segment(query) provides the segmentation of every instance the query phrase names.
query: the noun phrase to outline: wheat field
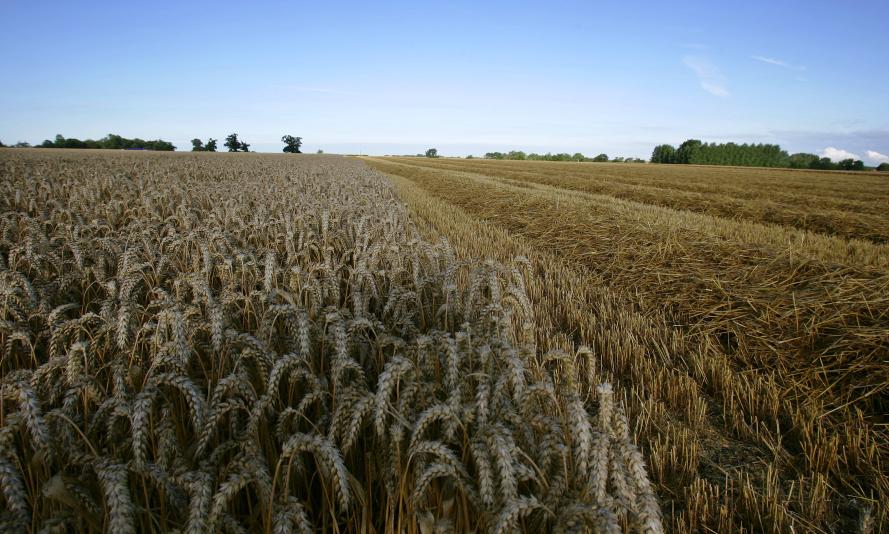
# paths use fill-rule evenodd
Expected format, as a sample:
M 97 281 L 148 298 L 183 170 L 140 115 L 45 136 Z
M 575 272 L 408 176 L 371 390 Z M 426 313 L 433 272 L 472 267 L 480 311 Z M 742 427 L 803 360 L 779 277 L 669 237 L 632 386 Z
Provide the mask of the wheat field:
M 646 458 L 667 529 L 676 532 L 885 532 L 887 528 L 889 421 L 889 256 L 881 235 L 889 219 L 889 181 L 879 175 L 681 166 L 497 161 L 409 158 L 366 158 L 370 165 L 389 174 L 425 236 L 445 236 L 462 257 L 527 258 L 535 275 L 528 282 L 539 351 L 589 347 L 618 396 L 625 399 L 638 442 Z
M 358 160 L 341 157 L 8 150 L 0 152 L 0 348 L 0 530 L 7 532 L 516 532 L 663 532 L 665 509 L 636 436 L 648 424 L 629 415 L 631 400 L 611 383 L 611 355 L 556 334 L 542 346 L 538 339 L 550 320 L 533 307 L 540 298 L 535 260 L 507 247 L 472 256 L 412 216 L 397 184 Z

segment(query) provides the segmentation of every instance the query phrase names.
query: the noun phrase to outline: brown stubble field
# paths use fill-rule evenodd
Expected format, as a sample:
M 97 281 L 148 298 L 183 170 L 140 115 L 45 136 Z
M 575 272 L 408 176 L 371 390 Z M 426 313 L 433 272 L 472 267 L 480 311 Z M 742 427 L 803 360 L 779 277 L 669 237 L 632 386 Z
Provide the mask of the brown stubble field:
M 527 257 L 533 267 L 529 288 L 536 319 L 537 341 L 542 350 L 591 351 L 627 403 L 638 441 L 647 458 L 668 526 L 677 531 L 845 531 L 886 526 L 889 388 L 889 262 L 886 240 L 889 223 L 889 177 L 884 175 L 716 167 L 405 158 L 365 158 L 369 164 L 390 175 L 426 235 L 446 237 L 459 253 L 470 257 Z

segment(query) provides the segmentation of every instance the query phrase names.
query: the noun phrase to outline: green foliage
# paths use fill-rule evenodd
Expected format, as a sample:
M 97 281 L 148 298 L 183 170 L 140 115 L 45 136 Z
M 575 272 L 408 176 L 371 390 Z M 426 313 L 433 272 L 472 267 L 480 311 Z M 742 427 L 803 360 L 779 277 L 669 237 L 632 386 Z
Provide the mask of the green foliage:
M 889 163 L 883 162 L 885 163 L 880 163 L 876 168 L 877 171 L 885 172 L 889 172 Z
M 671 145 L 667 144 L 663 144 L 655 147 L 652 153 L 651 160 L 652 163 L 660 163 L 669 164 L 676 163 L 677 154 L 675 148 Z
M 840 161 L 837 166 L 840 170 L 844 170 L 859 171 L 864 170 L 864 166 L 863 161 L 859 160 L 853 160 L 852 158 L 848 158 Z
M 718 144 L 714 143 L 705 143 L 694 146 L 690 151 L 688 163 L 710 165 L 725 165 L 771 167 L 787 167 L 789 155 L 777 145 L 771 144 L 744 144 L 740 145 L 733 143 Z
M 722 165 L 768 167 L 786 167 L 798 169 L 835 170 L 848 170 L 859 171 L 865 169 L 864 163 L 859 160 L 847 159 L 835 164 L 828 158 L 808 153 L 796 153 L 789 156 L 779 145 L 769 144 L 704 143 L 695 138 L 684 141 L 675 152 L 673 147 L 665 144 L 656 146 L 651 157 L 652 163 L 678 163 L 708 165 Z
M 171 151 L 175 150 L 175 146 L 169 142 L 161 140 L 154 140 L 146 141 L 138 138 L 128 139 L 116 134 L 110 134 L 99 140 L 81 140 L 74 138 L 66 138 L 58 133 L 53 140 L 45 140 L 38 146 L 41 148 L 63 148 L 86 149 L 113 149 Z
M 502 152 L 489 152 L 484 155 L 484 159 L 509 160 L 557 161 L 593 162 L 605 162 L 609 161 L 607 154 L 600 154 L 594 158 L 589 158 L 578 152 L 573 154 L 565 153 L 556 153 L 558 154 L 547 153 L 542 155 L 535 153 L 526 154 L 525 152 L 513 150 L 506 153 Z M 633 162 L 643 162 L 645 161 L 637 158 L 620 158 L 620 161 Z M 465 159 L 472 159 L 471 155 Z
M 31 148 L 31 144 L 25 141 L 20 141 L 13 145 L 14 148 Z
M 282 152 L 289 153 L 301 153 L 300 148 L 302 141 L 302 137 L 295 137 L 291 135 L 283 135 L 281 141 L 286 144 Z
M 434 158 L 438 157 L 437 149 L 435 148 L 429 148 L 425 153 L 425 157 L 430 158 Z
M 321 149 L 319 149 L 315 152 L 318 154 L 322 154 L 325 152 Z
M 207 140 L 206 146 L 200 139 L 196 138 L 191 140 L 193 152 L 199 152 L 203 151 L 208 152 L 217 152 L 217 140 L 211 138 Z
M 679 147 L 676 154 L 676 162 L 679 163 L 686 164 L 691 163 L 694 158 L 695 160 L 695 153 L 702 144 L 700 140 L 690 139 L 682 143 Z
M 796 153 L 788 156 L 788 165 L 790 168 L 801 169 L 813 169 L 818 168 L 820 159 L 818 155 L 807 153 Z
M 228 150 L 228 152 L 237 152 L 241 149 L 241 144 L 236 133 L 232 133 L 226 137 L 224 145 Z
M 1 140 L 0 143 L 0 148 L 6 147 L 5 146 L 2 142 Z

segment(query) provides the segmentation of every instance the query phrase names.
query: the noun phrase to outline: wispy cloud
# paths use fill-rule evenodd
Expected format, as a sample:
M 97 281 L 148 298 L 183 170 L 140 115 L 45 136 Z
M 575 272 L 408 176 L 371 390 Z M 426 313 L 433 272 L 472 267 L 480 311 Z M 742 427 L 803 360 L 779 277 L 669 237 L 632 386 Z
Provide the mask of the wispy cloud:
M 710 61 L 705 57 L 688 55 L 683 57 L 683 62 L 697 77 L 701 88 L 713 95 L 720 97 L 728 97 L 730 93 L 727 88 L 725 78 L 719 69 Z
M 857 160 L 861 158 L 859 156 L 846 150 L 830 146 L 822 150 L 821 157 L 826 157 L 834 161 L 840 161 L 846 159 L 852 159 Z
M 754 55 L 751 59 L 767 64 L 780 67 L 791 70 L 802 71 L 806 70 L 805 66 L 798 65 L 794 65 L 782 60 L 774 58 L 762 56 Z
M 869 160 L 882 163 L 885 162 L 889 162 L 889 156 L 873 150 L 868 150 L 864 153 Z

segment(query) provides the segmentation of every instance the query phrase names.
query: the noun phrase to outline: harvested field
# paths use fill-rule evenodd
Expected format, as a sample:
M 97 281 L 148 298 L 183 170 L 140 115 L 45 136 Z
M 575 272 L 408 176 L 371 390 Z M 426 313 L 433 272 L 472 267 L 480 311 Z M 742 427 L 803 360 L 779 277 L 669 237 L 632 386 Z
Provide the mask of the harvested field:
M 441 160 L 417 158 L 369 158 L 365 161 L 390 175 L 427 235 L 445 235 L 463 256 L 505 258 L 518 253 L 528 258 L 536 275 L 527 285 L 536 317 L 538 346 L 588 347 L 627 401 L 669 525 L 674 531 L 855 531 L 860 520 L 886 529 L 889 389 L 889 267 L 885 246 L 852 228 L 833 234 L 753 216 L 754 210 L 732 217 L 714 216 L 709 209 L 677 209 L 668 202 L 627 194 L 626 183 L 662 190 L 663 197 L 705 185 L 727 198 L 746 172 L 751 183 L 766 182 L 762 196 L 770 199 L 803 194 L 799 181 L 811 178 L 811 198 L 798 201 L 796 209 L 822 215 L 850 199 L 864 206 L 867 197 L 885 202 L 888 183 L 869 176 L 766 170 L 559 163 Z M 872 227 L 886 224 L 889 214 L 884 213 Z M 685 189 L 679 177 L 684 168 L 689 176 Z M 657 188 L 661 170 L 670 169 Z M 743 202 L 760 202 L 749 195 Z
M 817 233 L 884 243 L 889 242 L 889 183 L 881 173 L 828 172 L 707 166 L 640 165 L 617 163 L 579 164 L 574 162 L 494 161 L 409 158 L 390 158 L 400 163 L 461 172 L 469 172 L 517 182 L 544 184 L 560 188 L 599 194 L 661 206 L 728 218 L 781 225 Z

